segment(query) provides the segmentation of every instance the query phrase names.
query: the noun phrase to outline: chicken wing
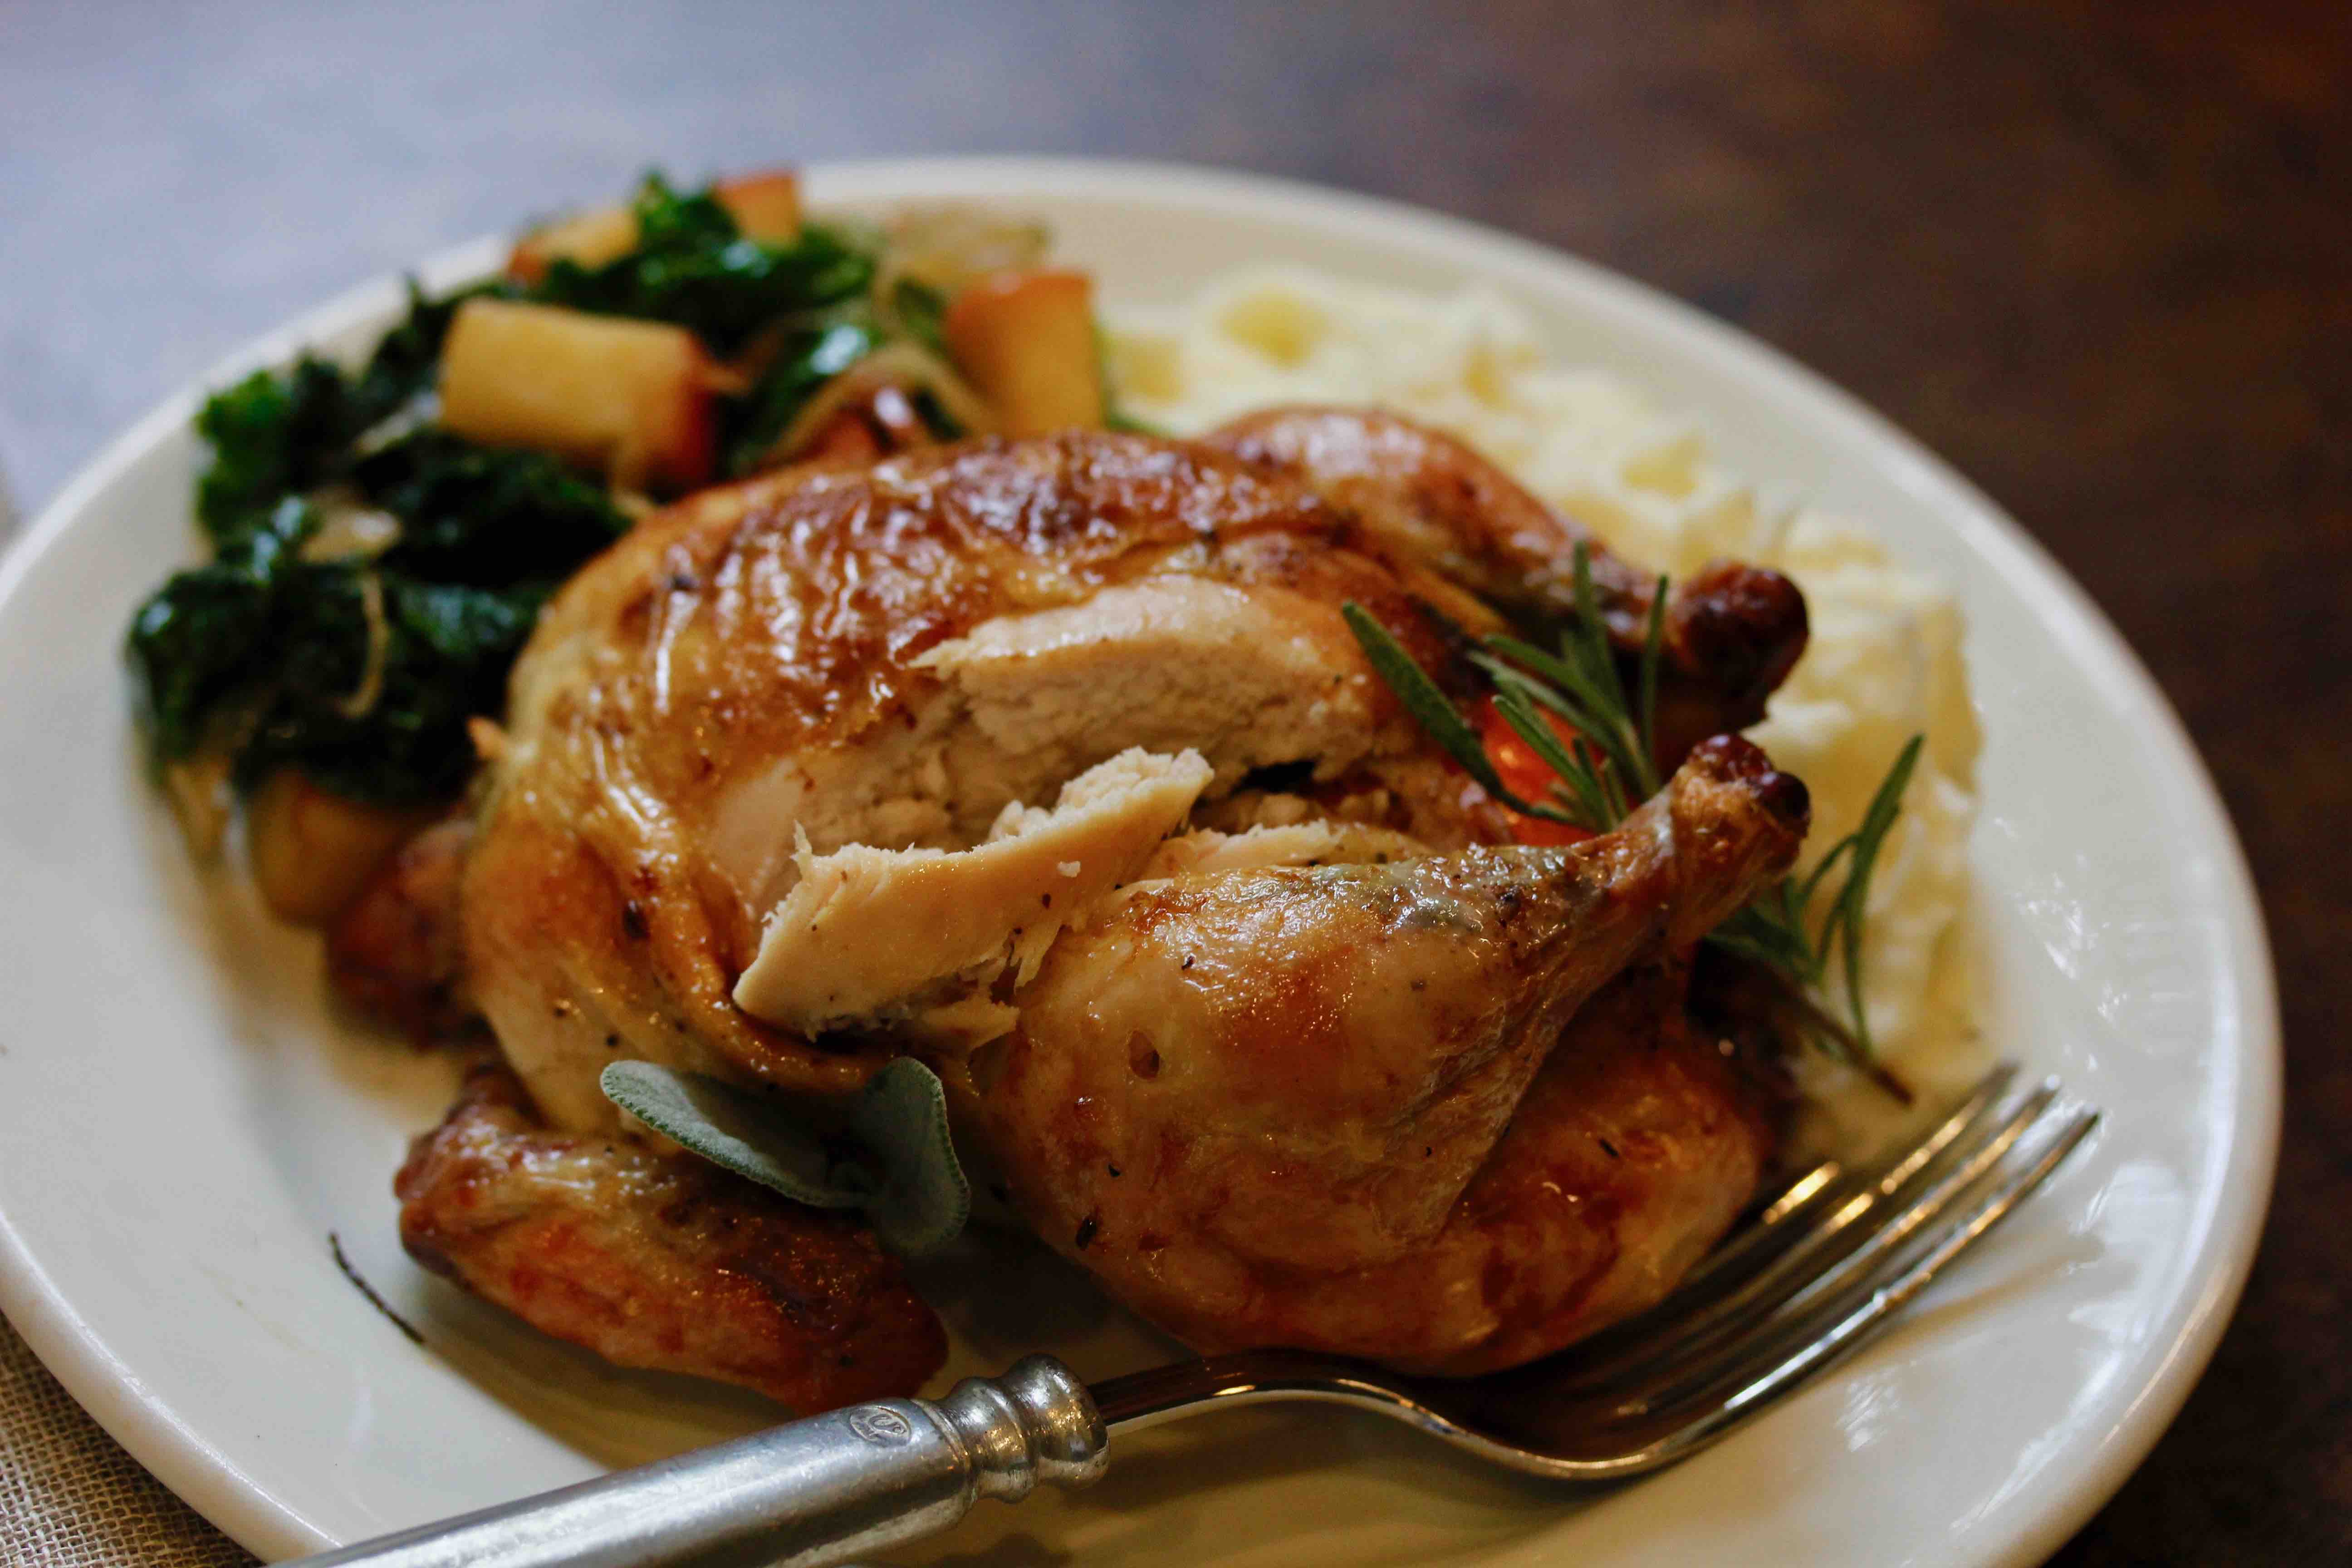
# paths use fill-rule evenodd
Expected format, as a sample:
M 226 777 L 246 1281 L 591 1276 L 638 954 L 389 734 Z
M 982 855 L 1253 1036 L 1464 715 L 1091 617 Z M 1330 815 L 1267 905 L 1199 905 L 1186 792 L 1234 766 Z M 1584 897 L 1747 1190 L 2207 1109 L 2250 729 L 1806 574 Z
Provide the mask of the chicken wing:
M 750 1386 L 805 1415 L 874 1397 L 910 1394 L 943 1363 L 946 1340 L 939 1321 L 868 1232 L 846 1217 L 799 1205 L 688 1155 L 660 1155 L 631 1140 L 551 1132 L 539 1125 L 513 1077 L 499 1069 L 481 1070 L 441 1128 L 418 1139 L 396 1178 L 403 1243 L 415 1258 L 554 1336 L 584 1346 L 622 1365 L 688 1373 Z
M 1519 1343 L 1580 1324 L 1576 1303 L 1640 1300 L 1664 1258 L 1690 1257 L 1713 1240 L 1752 1190 L 1758 1158 L 1695 1161 L 1692 1176 L 1733 1178 L 1703 1193 L 1667 1192 L 1639 1218 L 1645 1239 L 1570 1270 L 1527 1272 L 1491 1312 L 1393 1310 L 1365 1272 L 1418 1267 L 1454 1221 L 1545 1062 L 1587 1037 L 1560 1031 L 1589 996 L 1628 965 L 1685 947 L 1790 865 L 1807 824 L 1806 792 L 1744 741 L 1722 736 L 1699 747 L 1662 793 L 1612 833 L 1569 849 L 1481 849 L 1398 863 L 1200 874 L 1140 887 L 1065 937 L 1018 999 L 1021 1020 L 1010 1038 L 975 1053 L 964 1091 L 1019 1204 L 1045 1239 L 1095 1272 L 1127 1303 L 1199 1347 L 1303 1344 L 1431 1366 L 1477 1356 L 1507 1314 Z M 1622 1073 L 1635 1084 L 1650 1069 L 1629 1060 Z M 1517 1164 L 1490 1179 L 1512 1187 Z

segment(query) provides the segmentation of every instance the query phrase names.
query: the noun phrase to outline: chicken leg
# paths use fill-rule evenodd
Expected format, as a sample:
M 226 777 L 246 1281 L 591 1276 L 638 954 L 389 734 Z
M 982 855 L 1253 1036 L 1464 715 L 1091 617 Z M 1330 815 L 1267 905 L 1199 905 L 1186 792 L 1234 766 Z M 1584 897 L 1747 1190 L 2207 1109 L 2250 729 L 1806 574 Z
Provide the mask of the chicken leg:
M 1433 1364 L 1468 1346 L 1430 1343 L 1423 1324 L 1346 1284 L 1350 1274 L 1404 1265 L 1437 1239 L 1580 1005 L 1626 966 L 1685 948 L 1790 865 L 1807 823 L 1805 791 L 1746 742 L 1723 736 L 1701 745 L 1662 793 L 1612 833 L 1568 849 L 1481 849 L 1398 863 L 1201 874 L 1143 886 L 1064 938 L 1020 1000 L 1019 1027 L 972 1058 L 968 1100 L 1023 1209 L 1047 1241 L 1088 1268 L 1131 1307 L 1204 1350 L 1281 1342 Z M 1660 1216 L 1673 1246 L 1678 1219 Z

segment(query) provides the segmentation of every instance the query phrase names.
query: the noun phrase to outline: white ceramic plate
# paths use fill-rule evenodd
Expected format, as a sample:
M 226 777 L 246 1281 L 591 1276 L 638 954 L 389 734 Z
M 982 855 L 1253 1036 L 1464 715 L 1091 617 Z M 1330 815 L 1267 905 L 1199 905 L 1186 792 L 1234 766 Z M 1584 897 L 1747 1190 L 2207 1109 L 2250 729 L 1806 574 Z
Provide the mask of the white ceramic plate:
M 1996 976 L 1986 1025 L 2000 1047 L 2107 1110 L 2104 1130 L 2040 1199 L 1865 1354 L 1735 1439 L 1660 1479 L 1605 1494 L 1572 1495 L 1496 1476 L 1375 1419 L 1314 1411 L 1234 1413 L 1124 1444 L 1111 1479 L 1089 1495 L 984 1507 L 954 1544 L 960 1561 L 1163 1563 L 1323 1562 L 1982 1563 L 2036 1561 L 2109 1496 L 2168 1422 L 2211 1351 L 2249 1268 L 2274 1163 L 2280 1058 L 2272 975 L 2254 897 L 2221 805 L 2164 700 L 2100 613 L 1993 505 L 1903 436 L 1818 379 L 1675 302 L 1538 247 L 1428 214 L 1268 181 L 1104 163 L 948 161 L 817 170 L 810 195 L 838 206 L 957 195 L 1038 214 L 1123 303 L 1167 302 L 1232 263 L 1283 258 L 1420 288 L 1482 280 L 1517 298 L 1566 360 L 1599 364 L 1700 416 L 1730 468 L 1874 522 L 1900 555 L 1958 586 L 1986 740 L 1976 864 Z M 194 872 L 139 766 L 118 647 L 133 604 L 190 552 L 194 392 L 157 410 L 67 488 L 0 571 L 0 1305 L 75 1394 L 141 1459 L 199 1509 L 264 1555 L 315 1549 L 552 1486 L 758 1424 L 761 1403 L 680 1380 L 614 1372 L 426 1280 L 398 1252 L 387 1185 L 406 1139 L 446 1104 L 448 1068 L 330 1016 L 315 942 L 270 926 L 237 882 Z M 955 1286 L 961 1361 L 998 1363 L 1042 1342 L 1096 1376 L 1156 1349 L 1048 1268 Z M 235 370 L 284 356 L 294 343 L 362 344 L 396 308 L 390 284 L 364 289 L 240 356 Z M 413 1345 L 338 1272 L 331 1232 L 356 1268 L 425 1333 Z M 428 270 L 446 282 L 494 262 L 484 244 Z

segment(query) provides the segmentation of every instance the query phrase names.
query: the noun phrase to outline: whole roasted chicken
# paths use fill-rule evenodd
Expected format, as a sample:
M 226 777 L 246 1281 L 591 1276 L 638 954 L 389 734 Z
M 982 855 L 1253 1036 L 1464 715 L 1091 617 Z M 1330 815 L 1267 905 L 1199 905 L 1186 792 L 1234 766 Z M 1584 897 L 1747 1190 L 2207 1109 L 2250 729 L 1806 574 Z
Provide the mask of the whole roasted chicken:
M 1359 604 L 1465 707 L 1484 695 L 1468 639 L 1573 616 L 1574 527 L 1455 441 L 1367 410 L 1286 409 L 1186 442 L 1092 432 L 924 449 L 868 465 L 808 466 L 691 497 L 643 523 L 555 597 L 517 668 L 472 825 L 415 847 L 345 919 L 334 953 L 347 989 L 423 1019 L 478 1008 L 515 1077 L 421 1145 L 401 1182 L 411 1247 L 481 1292 L 621 1361 L 707 1371 L 811 1406 L 921 1381 L 940 1353 L 891 1260 L 832 1224 L 794 1226 L 768 1194 L 702 1171 L 687 1226 L 659 1202 L 582 1201 L 608 1161 L 614 1192 L 648 1192 L 680 1161 L 627 1131 L 596 1083 L 607 1062 L 636 1057 L 823 1102 L 853 1091 L 893 1056 L 919 1056 L 948 1083 L 961 1136 L 1039 1233 L 1139 1313 L 1202 1349 L 1292 1344 L 1466 1373 L 1535 1358 L 1656 1300 L 1748 1204 L 1772 1150 L 1771 1095 L 1748 1060 L 1686 1005 L 1692 944 L 1790 866 L 1808 822 L 1805 790 L 1738 737 L 1803 647 L 1803 601 L 1776 573 L 1721 563 L 1680 584 L 1664 611 L 1657 796 L 1601 837 L 1537 835 L 1436 748 L 1368 663 L 1340 609 Z M 829 1306 L 795 1312 L 775 1293 L 733 1310 L 740 1332 L 646 1338 L 681 1292 L 745 1275 L 751 1246 L 823 1249 Z M 1632 658 L 1651 616 L 1653 584 L 1586 541 L 1607 629 Z M 829 1334 L 871 1375 L 815 1375 Z M 761 1355 L 742 1342 L 761 1331 L 812 1342 Z M 594 1288 L 550 1293 L 573 1257 Z

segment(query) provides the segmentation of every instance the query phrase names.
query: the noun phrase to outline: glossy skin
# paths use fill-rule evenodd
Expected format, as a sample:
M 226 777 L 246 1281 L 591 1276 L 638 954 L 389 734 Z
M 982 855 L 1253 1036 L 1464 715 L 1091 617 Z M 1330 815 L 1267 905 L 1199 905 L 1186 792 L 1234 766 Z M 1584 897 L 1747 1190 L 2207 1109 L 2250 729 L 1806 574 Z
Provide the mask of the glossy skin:
M 916 1391 L 945 1360 L 945 1335 L 934 1314 L 906 1285 L 898 1264 L 853 1219 L 794 1204 L 688 1155 L 659 1155 L 635 1140 L 567 1135 L 540 1127 L 509 1074 L 481 1070 L 441 1128 L 417 1139 L 396 1180 L 403 1244 L 417 1260 L 551 1334 L 624 1365 L 694 1373 L 750 1386 L 804 1414 Z
M 1506 1131 L 1447 1213 L 1438 1235 L 1403 1258 L 1349 1271 L 1285 1275 L 1255 1296 L 1247 1323 L 1255 1342 L 1352 1348 L 1408 1370 L 1465 1377 L 1533 1362 L 1656 1303 L 1732 1225 L 1755 1192 L 1777 1145 L 1777 1101 L 1769 1079 L 1696 1025 L 1683 1005 L 1684 976 L 1676 965 L 1654 963 L 1622 973 L 1581 1006 L 1521 1099 Z
M 1097 1273 L 1122 1300 L 1192 1344 L 1215 1350 L 1274 1344 L 1328 1350 L 1421 1366 L 1476 1365 L 1485 1353 L 1538 1354 L 1592 1325 L 1575 1302 L 1598 1293 L 1614 1311 L 1644 1303 L 1665 1271 L 1649 1266 L 1612 1276 L 1616 1255 L 1696 1255 L 1745 1203 L 1762 1156 L 1694 1159 L 1652 1182 L 1636 1226 L 1654 1240 L 1628 1247 L 1571 1192 L 1538 1215 L 1513 1197 L 1465 1210 L 1538 1075 L 1562 1050 L 1614 1052 L 1623 1031 L 1561 1032 L 1591 994 L 1625 969 L 1685 948 L 1790 865 L 1806 826 L 1805 792 L 1744 741 L 1722 736 L 1697 750 L 1663 793 L 1614 832 L 1569 848 L 1478 849 L 1388 865 L 1224 872 L 1144 885 L 1058 943 L 1036 981 L 1020 993 L 1021 1024 L 1009 1039 L 975 1054 L 967 1094 L 1021 1206 L 1045 1239 Z M 1481 1288 L 1431 1267 L 1449 1227 L 1477 1233 L 1507 1216 L 1538 1239 L 1509 1249 L 1587 1258 L 1572 1278 L 1547 1275 L 1507 1306 L 1470 1314 L 1445 1295 Z M 1387 1269 L 1417 1283 L 1409 1306 L 1366 1277 Z M 1556 1134 L 1538 1116 L 1522 1138 L 1541 1146 Z M 1496 1352 L 1498 1314 L 1522 1323 Z

